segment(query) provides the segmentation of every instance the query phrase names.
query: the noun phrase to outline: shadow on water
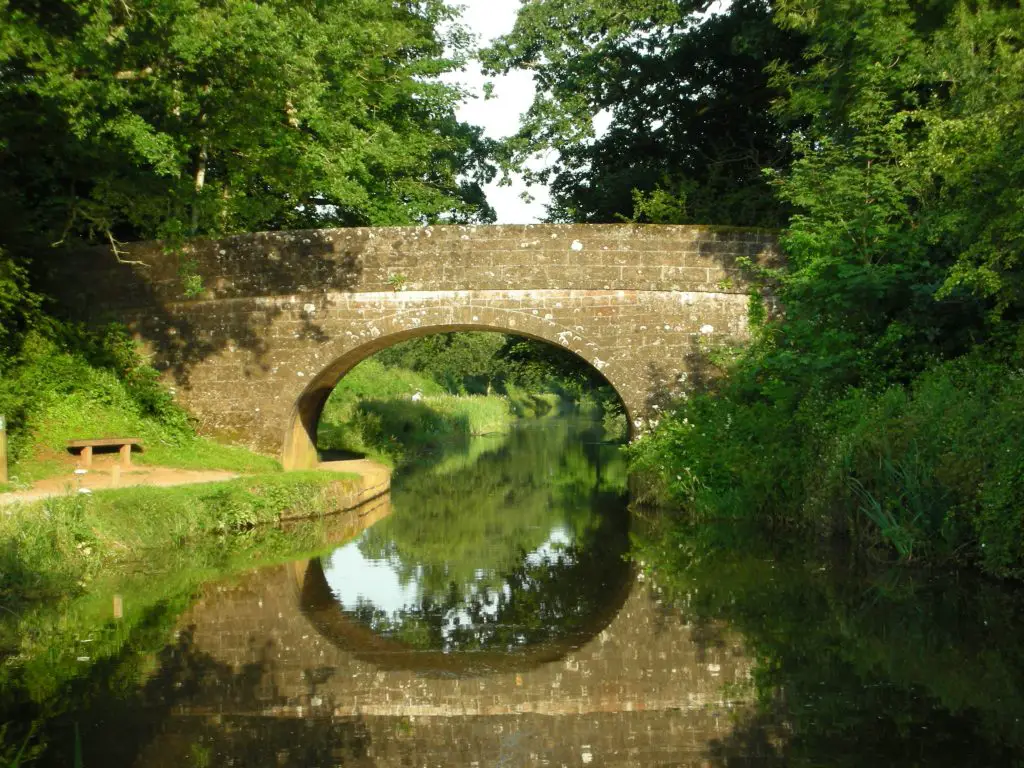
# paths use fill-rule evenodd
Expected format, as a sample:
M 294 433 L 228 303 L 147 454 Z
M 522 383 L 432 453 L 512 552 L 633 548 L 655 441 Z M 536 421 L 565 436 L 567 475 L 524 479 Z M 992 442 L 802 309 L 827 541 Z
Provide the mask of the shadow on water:
M 77 766 L 75 754 L 79 750 L 86 766 L 120 766 L 143 765 L 149 768 L 178 768 L 182 766 L 242 765 L 257 768 L 283 766 L 374 765 L 366 756 L 372 740 L 360 717 L 336 718 L 279 719 L 258 715 L 288 702 L 274 685 L 275 663 L 271 648 L 263 648 L 255 661 L 235 669 L 195 647 L 191 630 L 180 631 L 176 642 L 162 649 L 154 658 L 156 670 L 142 685 L 133 688 L 134 678 L 111 672 L 120 659 L 96 666 L 66 694 L 73 707 L 50 724 L 50 747 L 40 765 Z M 199 704 L 188 718 L 175 717 L 177 703 L 185 700 Z M 156 625 L 165 618 L 154 614 Z M 315 692 L 315 675 L 309 683 Z M 125 648 L 128 656 L 136 649 Z M 76 728 L 80 737 L 76 746 Z
M 700 525 L 646 525 L 636 537 L 637 554 L 653 573 L 667 605 L 696 627 L 708 627 L 704 642 L 715 643 L 715 628 L 726 626 L 742 634 L 747 650 L 759 660 L 753 671 L 757 706 L 740 715 L 734 729 L 709 750 L 710 764 L 728 766 L 756 754 L 761 765 L 884 766 L 1024 766 L 1024 646 L 1018 641 L 1024 631 L 1024 596 L 1018 588 L 953 574 L 873 568 L 793 541 L 777 547 L 763 531 L 743 530 L 735 525 L 704 522 Z

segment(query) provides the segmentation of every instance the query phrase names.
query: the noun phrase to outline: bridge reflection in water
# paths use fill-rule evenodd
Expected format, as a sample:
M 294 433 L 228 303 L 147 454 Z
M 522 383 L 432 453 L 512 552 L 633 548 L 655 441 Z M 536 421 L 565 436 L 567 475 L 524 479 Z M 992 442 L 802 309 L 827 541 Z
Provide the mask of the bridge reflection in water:
M 734 710 L 748 705 L 750 663 L 737 639 L 717 626 L 688 626 L 679 613 L 660 605 L 656 590 L 641 580 L 630 562 L 625 461 L 618 445 L 607 442 L 600 421 L 574 416 L 525 422 L 507 435 L 476 439 L 433 463 L 398 473 L 388 500 L 330 520 L 333 550 L 318 558 L 259 570 L 227 583 L 208 585 L 179 623 L 178 643 L 163 653 L 159 671 L 147 685 L 147 702 L 162 714 L 134 762 L 140 768 L 190 764 L 264 766 L 704 765 L 731 733 Z
M 137 762 L 151 768 L 193 764 L 197 755 L 216 755 L 216 765 L 482 765 L 705 765 L 714 745 L 730 733 L 734 710 L 748 704 L 750 662 L 736 639 L 714 628 L 689 626 L 660 605 L 656 593 L 626 565 L 619 573 L 609 609 L 591 616 L 586 630 L 507 654 L 488 651 L 425 651 L 374 633 L 335 603 L 320 560 L 314 560 L 257 570 L 229 584 L 210 586 L 180 622 L 179 643 L 165 658 L 161 675 L 170 713 Z M 338 540 L 386 517 L 391 507 L 385 500 L 334 522 Z

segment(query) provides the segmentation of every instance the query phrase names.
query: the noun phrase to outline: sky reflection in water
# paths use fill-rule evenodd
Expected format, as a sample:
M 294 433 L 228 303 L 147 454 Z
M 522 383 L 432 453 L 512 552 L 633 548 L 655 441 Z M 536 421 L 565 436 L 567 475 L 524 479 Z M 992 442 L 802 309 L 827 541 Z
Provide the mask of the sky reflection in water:
M 321 558 L 320 564 L 339 611 L 384 636 L 423 650 L 457 651 L 509 648 L 573 637 L 582 642 L 628 578 L 628 532 L 624 463 L 616 446 L 603 444 L 599 425 L 567 421 L 518 430 L 479 455 L 471 466 L 448 462 L 411 472 L 394 483 L 392 515 L 350 543 Z

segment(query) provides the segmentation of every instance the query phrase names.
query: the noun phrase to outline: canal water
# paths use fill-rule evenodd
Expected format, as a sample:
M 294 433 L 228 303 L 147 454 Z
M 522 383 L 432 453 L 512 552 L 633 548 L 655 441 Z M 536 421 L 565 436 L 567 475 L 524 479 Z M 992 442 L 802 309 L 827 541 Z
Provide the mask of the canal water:
M 182 575 L 154 557 L 146 612 L 128 622 L 79 605 L 5 661 L 3 758 L 11 765 L 175 767 L 179 766 L 709 766 L 1024 765 L 1024 605 L 1017 591 L 998 585 L 860 563 L 735 527 L 665 525 L 665 514 L 629 513 L 624 456 L 596 423 L 578 419 L 550 419 L 529 423 L 509 435 L 478 438 L 397 475 L 390 496 L 309 531 L 256 533 L 244 552 L 273 552 L 274 536 L 312 542 L 308 555 L 253 568 L 235 551 L 194 557 L 226 564 L 216 577 L 173 586 Z M 17 749 L 44 740 L 48 748 L 29 762 Z M 23 740 L 30 719 L 35 727 L 33 739 Z

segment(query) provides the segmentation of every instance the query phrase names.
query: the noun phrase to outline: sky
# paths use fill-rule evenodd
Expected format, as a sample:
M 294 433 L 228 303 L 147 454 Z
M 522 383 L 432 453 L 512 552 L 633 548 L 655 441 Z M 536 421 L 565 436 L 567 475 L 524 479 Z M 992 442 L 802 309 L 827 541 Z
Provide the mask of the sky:
M 453 73 L 444 80 L 460 83 L 478 96 L 468 99 L 456 112 L 462 121 L 483 127 L 487 136 L 496 139 L 513 134 L 518 127 L 520 115 L 527 110 L 533 100 L 534 88 L 531 73 L 518 70 L 505 76 L 486 78 L 476 62 L 471 62 L 463 73 Z M 528 189 L 521 179 L 514 178 L 512 186 L 500 187 L 494 182 L 485 188 L 488 200 L 497 213 L 497 224 L 523 224 L 540 222 L 546 214 L 545 205 L 550 199 L 547 189 L 536 185 Z M 463 6 L 462 23 L 478 37 L 478 44 L 482 47 L 513 28 L 520 0 L 450 0 L 451 6 Z M 598 114 L 593 121 L 596 135 L 601 136 L 611 121 L 610 114 Z M 703 16 L 726 12 L 729 0 L 715 0 Z M 489 80 L 494 83 L 494 97 L 484 102 L 481 87 Z M 527 191 L 534 198 L 532 202 L 524 202 L 520 196 Z
M 479 97 L 468 100 L 456 111 L 460 120 L 483 127 L 488 138 L 501 138 L 514 133 L 518 127 L 520 114 L 527 110 L 533 99 L 534 89 L 531 73 L 518 71 L 505 76 L 486 78 L 476 62 L 471 62 L 464 71 L 444 79 L 461 83 Z M 478 36 L 478 43 L 482 47 L 499 36 L 512 30 L 520 0 L 452 0 L 451 5 L 464 5 L 462 23 Z M 545 188 L 534 186 L 528 189 L 535 201 L 528 203 L 519 198 L 527 186 L 519 179 L 515 179 L 512 187 L 499 187 L 496 182 L 488 185 L 485 189 L 490 204 L 495 208 L 500 224 L 525 224 L 539 222 L 546 215 L 545 204 L 550 199 Z M 482 94 L 483 84 L 489 80 L 494 83 L 494 97 L 484 102 Z

